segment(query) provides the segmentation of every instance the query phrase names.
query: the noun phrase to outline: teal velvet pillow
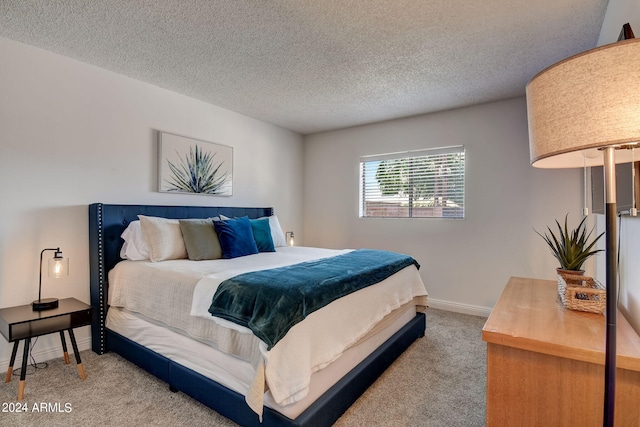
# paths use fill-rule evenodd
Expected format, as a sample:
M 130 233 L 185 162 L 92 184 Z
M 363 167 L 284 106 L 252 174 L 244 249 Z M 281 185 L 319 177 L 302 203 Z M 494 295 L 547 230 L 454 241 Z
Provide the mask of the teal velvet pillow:
M 256 243 L 259 252 L 275 252 L 274 242 L 273 241 L 268 217 L 260 219 L 254 219 L 250 220 L 251 225 L 254 239 Z
M 259 253 L 254 237 L 250 221 L 247 216 L 238 218 L 214 221 L 214 227 L 220 242 L 223 258 L 228 259 Z
M 207 219 L 180 219 L 179 223 L 189 260 L 210 260 L 222 258 L 222 251 L 220 243 L 211 218 Z

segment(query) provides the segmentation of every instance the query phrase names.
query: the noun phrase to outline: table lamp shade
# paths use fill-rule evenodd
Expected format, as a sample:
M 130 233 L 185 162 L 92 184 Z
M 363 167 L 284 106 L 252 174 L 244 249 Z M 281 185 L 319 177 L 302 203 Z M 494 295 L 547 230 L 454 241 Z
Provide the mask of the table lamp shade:
M 547 168 L 566 168 L 603 165 L 604 159 L 598 148 L 614 145 L 622 145 L 640 141 L 640 39 L 630 39 L 594 49 L 572 57 L 551 66 L 534 77 L 526 88 L 531 163 L 534 167 Z M 615 163 L 632 162 L 632 155 L 630 150 L 616 150 Z
M 57 257 L 51 258 L 48 262 L 48 276 L 56 278 L 60 278 L 64 276 L 68 276 L 69 261 L 68 258 L 64 258 L 60 256 L 61 257 Z

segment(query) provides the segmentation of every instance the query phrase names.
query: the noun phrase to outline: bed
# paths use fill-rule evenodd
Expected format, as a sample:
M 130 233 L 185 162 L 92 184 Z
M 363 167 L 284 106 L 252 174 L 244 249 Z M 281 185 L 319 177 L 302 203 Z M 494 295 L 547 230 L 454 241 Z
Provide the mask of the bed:
M 238 336 L 247 337 L 238 348 L 263 347 L 249 351 L 246 355 L 221 353 L 195 331 L 169 326 L 145 313 L 109 305 L 109 284 L 130 267 L 151 269 L 172 268 L 172 263 L 121 262 L 122 234 L 131 222 L 142 216 L 179 219 L 223 217 L 273 218 L 273 208 L 155 206 L 143 205 L 116 205 L 96 203 L 89 206 L 90 275 L 91 301 L 93 307 L 92 350 L 99 354 L 114 351 L 166 382 L 173 391 L 182 391 L 242 426 L 328 426 L 334 423 L 344 412 L 413 341 L 425 334 L 425 316 L 419 309 L 426 304 L 426 295 L 414 298 L 411 302 L 400 301 L 398 306 L 354 344 L 347 346 L 332 359 L 310 372 L 309 384 L 300 398 L 293 394 L 290 402 L 276 397 L 278 386 L 254 389 L 261 381 L 256 381 L 269 375 L 268 369 L 276 369 L 280 361 L 258 364 L 256 353 L 265 359 L 271 355 L 290 353 L 279 348 L 295 348 L 296 340 L 309 335 L 307 328 L 312 331 L 327 320 L 320 317 L 328 308 L 344 304 L 354 306 L 346 299 L 362 297 L 358 292 L 379 292 L 371 286 L 344 297 L 317 311 L 287 332 L 276 345 L 267 349 L 263 340 L 247 336 L 241 326 L 236 329 L 217 321 L 232 330 L 223 329 L 233 343 Z M 265 258 L 290 254 L 295 259 L 301 253 L 312 252 L 314 259 L 321 250 L 284 248 L 278 248 L 278 254 L 264 254 Z M 386 280 L 403 281 L 403 274 L 420 277 L 408 267 Z M 257 412 L 248 395 L 263 395 L 263 405 Z M 200 277 L 208 267 L 207 261 L 190 261 L 203 271 L 195 275 Z M 194 289 L 198 290 L 206 280 L 189 279 Z M 260 367 L 265 365 L 269 368 L 259 376 Z M 303 377 L 299 373 L 291 372 L 291 378 Z M 321 322 L 310 326 L 313 321 Z

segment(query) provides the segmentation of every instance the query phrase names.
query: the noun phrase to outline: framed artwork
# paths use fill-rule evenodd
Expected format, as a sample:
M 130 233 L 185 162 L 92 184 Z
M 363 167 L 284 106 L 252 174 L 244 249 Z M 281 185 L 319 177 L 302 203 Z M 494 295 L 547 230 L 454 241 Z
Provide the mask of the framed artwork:
M 232 147 L 185 137 L 159 131 L 158 142 L 158 186 L 160 192 L 199 194 L 219 196 L 232 196 L 233 151 Z

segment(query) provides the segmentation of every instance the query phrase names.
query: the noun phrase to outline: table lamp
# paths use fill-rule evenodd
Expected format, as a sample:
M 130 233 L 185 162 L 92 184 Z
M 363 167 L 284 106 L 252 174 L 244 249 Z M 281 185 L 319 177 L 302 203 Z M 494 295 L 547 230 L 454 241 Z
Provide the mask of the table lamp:
M 59 303 L 57 298 L 42 298 L 42 274 L 43 254 L 47 251 L 54 251 L 54 257 L 49 260 L 48 265 L 48 275 L 57 278 L 68 275 L 68 258 L 63 258 L 62 253 L 59 248 L 47 248 L 42 250 L 40 256 L 40 263 L 39 286 L 38 300 L 32 301 L 32 307 L 34 311 L 42 311 L 57 308 Z
M 290 246 L 294 246 L 295 244 L 295 236 L 293 231 L 290 231 L 286 232 L 286 237 L 288 241 L 288 245 Z
M 569 58 L 551 66 L 534 77 L 527 85 L 526 92 L 531 166 L 543 168 L 579 168 L 604 165 L 604 176 L 606 216 L 606 321 L 604 426 L 612 426 L 614 414 L 616 361 L 617 288 L 617 241 L 615 164 L 634 161 L 633 150 L 640 140 L 640 39 L 628 39 L 593 49 Z

